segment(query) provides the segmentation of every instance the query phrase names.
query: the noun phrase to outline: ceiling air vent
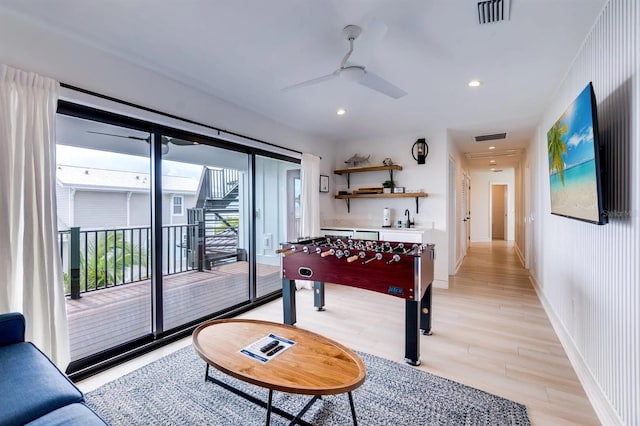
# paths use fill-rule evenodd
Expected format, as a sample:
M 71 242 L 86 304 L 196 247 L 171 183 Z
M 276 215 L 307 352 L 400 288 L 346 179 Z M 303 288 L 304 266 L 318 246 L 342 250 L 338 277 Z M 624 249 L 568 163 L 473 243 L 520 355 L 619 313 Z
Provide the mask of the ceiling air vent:
M 485 24 L 499 22 L 509 20 L 510 10 L 510 0 L 486 0 L 477 2 L 479 24 Z
M 468 152 L 464 154 L 466 158 L 471 160 L 476 159 L 484 159 L 488 158 L 491 159 L 500 158 L 519 157 L 522 151 L 518 149 L 512 149 L 510 150 L 505 150 L 497 152 Z
M 506 137 L 506 132 L 502 133 L 493 134 L 485 135 L 474 136 L 476 142 L 483 142 L 495 140 L 505 139 Z

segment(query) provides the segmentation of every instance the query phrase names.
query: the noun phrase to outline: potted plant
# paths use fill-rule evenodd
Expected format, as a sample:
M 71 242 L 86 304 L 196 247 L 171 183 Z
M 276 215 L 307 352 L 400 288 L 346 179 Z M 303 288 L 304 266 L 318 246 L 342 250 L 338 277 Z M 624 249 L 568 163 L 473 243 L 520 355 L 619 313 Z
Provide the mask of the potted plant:
M 383 193 L 391 193 L 392 191 L 392 189 L 395 185 L 393 181 L 391 180 L 387 180 L 382 183 L 383 189 Z

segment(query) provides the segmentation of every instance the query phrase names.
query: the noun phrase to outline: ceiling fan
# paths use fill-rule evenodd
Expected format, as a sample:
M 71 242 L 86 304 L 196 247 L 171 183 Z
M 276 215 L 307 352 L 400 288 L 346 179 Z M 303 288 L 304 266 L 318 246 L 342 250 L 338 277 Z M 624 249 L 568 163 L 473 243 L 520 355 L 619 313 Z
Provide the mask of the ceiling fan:
M 169 137 L 165 136 L 161 136 L 162 148 L 162 155 L 169 153 L 169 143 L 171 143 L 180 146 L 195 145 L 197 143 Z M 145 138 L 136 136 L 128 135 L 121 135 L 109 133 L 102 132 L 92 131 L 87 130 L 87 133 L 116 137 L 145 141 L 145 142 L 150 143 L 150 135 Z
M 348 41 L 350 46 L 349 50 L 344 57 L 339 68 L 330 74 L 319 77 L 289 86 L 282 89 L 284 91 L 301 88 L 331 80 L 339 77 L 349 81 L 352 81 L 381 93 L 390 97 L 397 99 L 407 95 L 405 91 L 366 69 L 365 65 L 359 65 L 348 63 L 349 59 L 354 51 L 354 42 L 362 32 L 362 28 L 357 25 L 347 25 L 343 30 L 343 34 Z M 372 28 L 372 39 L 376 36 L 380 40 L 386 31 L 386 26 L 382 23 L 378 21 L 378 25 Z

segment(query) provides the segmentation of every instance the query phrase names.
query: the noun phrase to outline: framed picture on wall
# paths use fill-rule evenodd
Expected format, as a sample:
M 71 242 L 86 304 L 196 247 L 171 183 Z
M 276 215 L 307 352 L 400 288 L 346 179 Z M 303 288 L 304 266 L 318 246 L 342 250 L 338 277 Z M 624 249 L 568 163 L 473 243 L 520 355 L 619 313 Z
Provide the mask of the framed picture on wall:
M 329 191 L 329 177 L 325 175 L 320 175 L 319 192 L 324 193 L 330 192 Z

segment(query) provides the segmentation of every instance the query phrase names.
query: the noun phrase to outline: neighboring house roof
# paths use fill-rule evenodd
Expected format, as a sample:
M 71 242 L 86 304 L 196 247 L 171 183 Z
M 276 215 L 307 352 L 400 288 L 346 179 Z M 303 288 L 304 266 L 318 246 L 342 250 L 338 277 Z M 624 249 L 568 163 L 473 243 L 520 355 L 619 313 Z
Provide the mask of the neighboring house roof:
M 131 172 L 84 167 L 62 165 L 58 165 L 56 171 L 56 179 L 59 184 L 63 186 L 89 190 L 106 191 L 122 191 L 145 192 L 150 191 L 150 175 L 146 173 Z M 198 188 L 198 179 L 188 177 L 176 176 L 162 176 L 163 193 L 172 193 L 195 194 Z

